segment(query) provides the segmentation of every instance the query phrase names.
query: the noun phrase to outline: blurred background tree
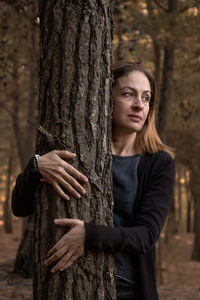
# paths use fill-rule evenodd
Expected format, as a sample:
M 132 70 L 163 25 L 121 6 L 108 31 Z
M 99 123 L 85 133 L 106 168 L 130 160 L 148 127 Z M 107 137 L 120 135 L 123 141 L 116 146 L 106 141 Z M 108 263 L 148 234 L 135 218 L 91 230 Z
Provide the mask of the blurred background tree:
M 1 115 L 0 127 L 3 134 L 1 143 L 4 149 L 1 153 L 3 156 L 2 163 L 7 160 L 7 172 L 2 174 L 1 181 L 5 191 L 3 197 L 4 201 L 3 218 L 6 231 L 11 231 L 10 194 L 17 173 L 23 170 L 34 151 L 35 129 L 33 125 L 36 121 L 36 109 L 38 89 L 38 59 L 39 55 L 38 51 L 39 47 L 37 9 L 36 4 L 24 1 L 22 6 L 20 1 L 5 1 L 4 3 L 0 3 L 1 25 L 0 29 L 1 33 L 1 53 L 0 57 L 1 95 L 0 103 L 2 117 Z M 23 235 L 16 260 L 15 268 L 15 272 L 27 277 L 32 276 L 33 236 L 33 223 L 28 217 L 23 220 Z

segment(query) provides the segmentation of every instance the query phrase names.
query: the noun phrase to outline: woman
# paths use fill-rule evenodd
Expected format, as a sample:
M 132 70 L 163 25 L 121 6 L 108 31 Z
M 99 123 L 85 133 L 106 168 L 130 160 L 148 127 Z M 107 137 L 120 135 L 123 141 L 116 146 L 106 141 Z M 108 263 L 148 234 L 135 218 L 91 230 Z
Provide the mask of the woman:
M 141 67 L 131 62 L 122 62 L 115 65 L 113 69 L 114 80 L 113 87 L 113 99 L 114 105 L 112 134 L 113 132 L 112 153 L 113 165 L 114 227 L 101 226 L 74 219 L 55 220 L 55 224 L 62 226 L 71 226 L 71 230 L 61 238 L 49 252 L 45 263 L 47 267 L 56 261 L 56 265 L 50 270 L 53 272 L 65 270 L 80 256 L 87 250 L 105 250 L 115 253 L 117 269 L 117 299 L 135 299 L 154 300 L 158 299 L 155 276 L 155 245 L 165 221 L 173 194 L 174 178 L 174 163 L 172 151 L 162 143 L 157 134 L 155 127 L 155 83 L 151 75 Z M 14 215 L 25 216 L 33 213 L 34 192 L 41 178 L 50 183 L 61 197 L 69 200 L 69 196 L 64 193 L 60 186 L 64 187 L 69 193 L 78 198 L 86 192 L 76 180 L 77 178 L 84 182 L 88 179 L 61 158 L 73 158 L 75 154 L 56 150 L 31 160 L 23 173 L 18 176 L 12 197 L 12 206 Z

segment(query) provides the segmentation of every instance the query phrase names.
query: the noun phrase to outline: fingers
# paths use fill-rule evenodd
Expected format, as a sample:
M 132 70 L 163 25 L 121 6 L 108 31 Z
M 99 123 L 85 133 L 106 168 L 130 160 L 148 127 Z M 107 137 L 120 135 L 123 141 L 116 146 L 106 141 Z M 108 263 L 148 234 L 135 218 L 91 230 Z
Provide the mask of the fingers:
M 70 251 L 64 255 L 60 260 L 51 270 L 52 274 L 53 273 L 59 270 L 62 271 L 66 270 L 66 269 L 79 257 L 72 252 Z
M 82 186 L 82 185 L 77 182 L 74 178 L 69 175 L 70 174 L 64 173 L 66 174 L 63 174 L 64 179 L 71 185 L 73 189 L 75 188 L 79 193 L 84 194 L 86 193 L 86 191 Z M 69 191 L 70 193 L 72 192 L 70 191 Z
M 58 155 L 59 157 L 64 158 L 72 159 L 72 158 L 76 157 L 76 154 L 68 151 L 66 150 L 54 150 L 54 153 Z
M 49 257 L 53 255 L 57 252 L 59 252 L 60 249 L 63 248 L 64 244 L 63 239 L 62 237 L 61 240 L 56 243 L 53 248 L 51 248 L 47 254 L 48 256 Z
M 51 272 L 55 272 L 59 270 L 62 270 L 65 264 L 67 264 L 67 263 L 72 256 L 74 254 L 70 251 L 64 255 L 60 260 L 51 270 Z
M 72 177 L 66 172 L 64 170 L 59 172 L 61 173 L 55 176 L 54 174 L 54 180 L 52 184 L 55 188 L 58 194 L 59 194 L 62 198 L 64 194 L 66 195 L 59 186 L 60 185 L 73 196 L 78 199 L 82 196 L 79 194 L 85 194 L 86 192 L 86 190 Z M 68 198 L 67 200 L 69 200 Z
M 69 266 L 70 267 L 77 258 L 80 257 L 80 254 L 74 253 L 74 251 L 68 251 L 65 255 L 65 249 L 64 247 L 61 249 L 44 262 L 45 266 L 48 266 L 55 262 L 59 259 L 60 259 L 56 265 L 51 269 L 52 274 L 53 273 L 59 270 L 62 271 L 66 270 Z
M 65 249 L 63 246 L 62 248 L 55 252 L 56 253 L 51 252 L 52 253 L 50 257 L 49 258 L 45 260 L 44 264 L 46 265 L 44 266 L 48 266 L 53 263 L 59 259 L 64 255 L 66 250 Z M 50 251 L 48 252 L 50 253 Z
M 78 189 L 79 190 L 81 194 L 85 194 L 86 193 L 85 189 L 80 186 L 81 187 L 77 187 L 77 184 L 76 187 L 78 188 L 74 189 L 74 188 L 68 181 L 67 179 L 67 181 L 65 180 L 61 177 L 59 179 L 59 184 L 61 184 L 64 188 L 66 190 L 73 196 L 78 199 L 81 197 L 81 196 L 76 189 Z
M 77 170 L 72 166 L 66 162 L 65 163 L 65 167 L 66 171 L 67 171 L 72 175 L 78 179 L 79 179 L 84 182 L 87 182 L 88 180 L 86 176 L 85 176 Z M 76 154 L 65 150 L 54 150 L 53 152 L 56 154 L 61 158 L 65 158 L 72 159 L 76 157 Z
M 67 172 L 74 177 L 84 182 L 87 182 L 88 180 L 88 178 L 81 173 L 71 165 L 65 162 L 64 167 Z
M 65 218 L 61 219 L 55 219 L 54 222 L 56 225 L 63 226 L 68 226 L 72 227 L 79 224 L 82 225 L 83 221 L 76 219 L 72 219 Z
M 52 185 L 59 196 L 65 199 L 66 200 L 70 200 L 70 197 L 66 194 L 65 194 L 58 184 L 55 182 L 53 182 Z
M 60 271 L 63 271 L 70 267 L 73 263 L 79 256 L 75 255 L 72 255 L 67 261 L 67 262 L 60 267 Z

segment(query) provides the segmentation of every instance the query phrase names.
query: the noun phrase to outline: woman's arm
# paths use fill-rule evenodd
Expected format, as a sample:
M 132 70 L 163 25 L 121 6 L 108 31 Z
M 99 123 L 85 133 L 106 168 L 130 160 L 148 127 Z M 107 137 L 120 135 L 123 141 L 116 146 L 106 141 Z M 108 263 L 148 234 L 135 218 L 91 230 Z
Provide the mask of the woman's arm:
M 11 203 L 12 209 L 14 215 L 19 217 L 23 217 L 31 215 L 34 211 L 34 194 L 37 187 L 39 183 L 41 178 L 42 178 L 39 172 L 33 165 L 33 158 L 32 158 L 22 173 L 18 175 L 15 186 L 12 193 Z
M 82 196 L 79 194 L 84 194 L 85 192 L 84 188 L 81 186 L 75 178 L 87 183 L 87 178 L 68 163 L 62 158 L 70 159 L 74 158 L 76 154 L 66 151 L 58 150 L 54 150 L 44 155 L 39 157 L 38 162 L 38 170 L 34 167 L 33 162 L 33 157 L 29 162 L 25 169 L 17 178 L 15 186 L 13 190 L 12 197 L 12 209 L 14 215 L 23 217 L 31 215 L 34 211 L 34 195 L 37 188 L 40 182 L 40 179 L 43 178 L 47 182 L 51 184 L 58 194 L 58 195 L 67 200 L 69 200 L 69 196 L 65 193 L 63 191 L 60 186 L 62 186 L 71 194 L 76 198 L 80 198 Z
M 173 195 L 175 171 L 174 161 L 168 157 L 164 159 L 161 159 L 152 166 L 150 179 L 145 189 L 138 205 L 136 208 L 134 223 L 134 227 L 110 227 L 89 223 L 85 223 L 86 236 L 85 241 L 85 250 L 102 250 L 112 252 L 133 252 L 143 254 L 149 252 L 154 246 L 159 237 L 162 228 L 166 219 Z
M 159 235 L 166 219 L 173 195 L 175 171 L 174 161 L 168 157 L 164 159 L 160 160 L 153 165 L 151 169 L 151 176 L 136 209 L 134 225 L 133 227 L 112 227 L 101 225 L 97 225 L 90 223 L 84 223 L 85 230 L 83 230 L 83 222 L 79 220 L 74 220 L 66 219 L 56 220 L 55 224 L 63 226 L 72 226 L 71 230 L 63 236 L 49 252 L 45 265 L 48 266 L 53 263 L 57 262 L 55 266 L 50 270 L 53 272 L 67 269 L 78 257 L 82 255 L 84 251 L 93 250 L 115 252 L 122 252 L 144 254 L 150 251 L 154 246 L 159 237 Z

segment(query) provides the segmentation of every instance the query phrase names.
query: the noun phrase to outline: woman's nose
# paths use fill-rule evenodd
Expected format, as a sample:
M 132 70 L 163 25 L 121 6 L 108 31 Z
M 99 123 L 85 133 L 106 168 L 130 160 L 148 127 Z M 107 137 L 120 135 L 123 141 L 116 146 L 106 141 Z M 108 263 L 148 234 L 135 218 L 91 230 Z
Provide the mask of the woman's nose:
M 138 96 L 134 98 L 132 102 L 132 106 L 135 107 L 142 109 L 144 108 L 144 104 L 142 100 L 142 97 Z

